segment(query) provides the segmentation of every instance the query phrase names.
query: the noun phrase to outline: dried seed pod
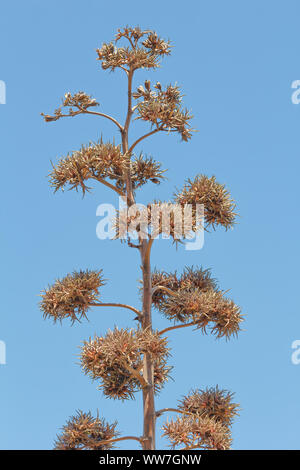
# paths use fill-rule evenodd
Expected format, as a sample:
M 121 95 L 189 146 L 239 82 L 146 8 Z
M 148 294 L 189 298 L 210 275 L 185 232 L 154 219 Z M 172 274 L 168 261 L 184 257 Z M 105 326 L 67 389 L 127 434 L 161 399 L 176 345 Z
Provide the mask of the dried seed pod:
M 98 301 L 99 293 L 99 287 L 103 286 L 105 283 L 102 277 L 102 270 L 96 271 L 87 270 L 78 272 L 74 271 L 72 274 L 68 274 L 65 278 L 56 280 L 53 285 L 43 291 L 41 295 L 42 299 L 40 303 L 40 308 L 43 312 L 43 318 L 51 318 L 56 322 L 57 320 L 61 321 L 65 318 L 69 318 L 72 323 L 86 317 L 86 313 L 90 307 L 90 304 Z
M 226 390 L 219 389 L 217 385 L 216 387 L 207 388 L 203 390 L 198 389 L 194 390 L 180 400 L 178 409 L 188 414 L 194 414 L 199 416 L 212 418 L 226 426 L 231 426 L 234 418 L 238 414 L 239 404 L 231 402 L 234 394 Z
M 151 123 L 161 130 L 170 131 L 175 131 L 180 134 L 183 141 L 188 141 L 191 137 L 192 130 L 189 123 L 193 116 L 187 110 L 182 108 L 182 96 L 178 87 L 169 85 L 164 92 L 159 82 L 155 87 L 158 92 L 151 92 L 149 87 L 148 92 L 142 92 L 141 87 L 138 88 L 137 93 L 133 94 L 133 97 L 137 99 L 142 98 L 143 100 L 138 103 L 136 109 L 137 115 L 136 119 L 140 119 Z
M 168 379 L 170 368 L 167 364 L 166 360 L 169 355 L 166 338 L 162 338 L 158 333 L 148 330 L 120 329 L 116 328 L 112 331 L 109 330 L 105 337 L 97 337 L 88 341 L 84 341 L 80 357 L 82 370 L 94 380 L 101 380 L 100 388 L 102 388 L 105 395 L 111 398 L 124 400 L 134 398 L 134 393 L 142 389 L 143 385 L 143 378 L 142 374 L 143 362 L 143 355 L 146 353 L 151 354 L 154 365 L 154 385 L 157 392 L 161 389 L 164 383 Z
M 174 294 L 167 297 L 160 305 L 160 311 L 170 320 L 174 320 L 178 322 L 185 323 L 194 322 L 196 328 L 202 330 L 205 334 L 209 325 L 211 332 L 219 338 L 224 336 L 228 339 L 231 336 L 235 336 L 240 330 L 240 324 L 243 320 L 240 307 L 236 305 L 233 301 L 225 297 L 222 291 L 209 290 L 201 292 L 199 289 L 189 290 L 181 289 Z
M 175 193 L 175 202 L 183 204 L 204 204 L 204 214 L 206 225 L 206 227 L 212 227 L 214 230 L 217 225 L 223 225 L 226 230 L 234 225 L 236 214 L 234 211 L 236 206 L 225 186 L 217 182 L 214 176 L 210 178 L 204 175 L 197 175 L 194 180 L 188 180 L 181 191 Z
M 113 71 L 117 68 L 121 68 L 127 70 L 133 70 L 141 68 L 145 68 L 149 69 L 159 67 L 159 60 L 162 56 L 170 54 L 170 43 L 158 37 L 156 33 L 151 31 L 143 31 L 138 27 L 134 28 L 123 28 L 123 30 L 119 29 L 116 38 L 116 43 L 120 41 L 123 37 L 128 40 L 126 47 L 116 47 L 113 42 L 102 44 L 101 48 L 96 50 L 98 56 L 97 60 L 101 61 L 103 70 L 109 69 Z M 145 36 L 147 36 L 141 44 L 139 40 Z
M 211 277 L 211 272 L 209 269 L 205 269 L 191 266 L 193 267 L 186 267 L 180 277 L 175 273 L 169 273 L 164 271 L 154 270 L 152 274 L 152 287 L 159 286 L 166 287 L 172 291 L 176 292 L 183 289 L 188 290 L 199 289 L 200 291 L 204 291 L 217 288 L 217 281 Z M 152 302 L 156 308 L 160 309 L 162 303 L 168 296 L 165 290 L 157 289 L 152 296 Z
M 84 113 L 88 110 L 88 108 L 97 106 L 100 104 L 96 100 L 89 95 L 82 91 L 79 91 L 73 95 L 69 92 L 66 93 L 62 102 L 61 106 L 55 110 L 54 115 L 50 115 L 42 113 L 41 114 L 46 122 L 56 121 L 62 117 L 73 116 Z M 64 107 L 69 107 L 67 114 L 63 114 L 62 109 Z
M 191 448 L 198 448 L 210 450 L 225 450 L 229 449 L 232 441 L 230 431 L 228 427 L 223 425 L 212 418 L 207 417 L 201 417 L 194 415 L 196 416 L 179 416 L 175 419 L 166 422 L 162 427 L 163 432 L 162 436 L 167 437 L 172 448 L 182 446 L 186 449 Z
M 119 435 L 115 428 L 116 428 L 117 423 L 109 424 L 102 418 L 96 417 L 97 418 L 92 417 L 91 412 L 85 413 L 79 410 L 75 416 L 72 416 L 62 428 L 61 434 L 57 435 L 54 450 L 106 450 L 114 448 L 114 445 L 109 443 L 101 444 L 102 442 L 116 438 Z
M 121 146 L 113 143 L 103 143 L 102 139 L 97 143 L 91 143 L 87 146 L 82 146 L 80 150 L 60 159 L 49 175 L 50 182 L 55 191 L 69 187 L 69 189 L 82 189 L 83 195 L 90 189 L 86 184 L 87 180 L 93 179 L 101 182 L 108 179 L 114 182 L 117 188 L 123 190 L 126 184 L 123 176 L 129 165 L 128 159 L 121 151 Z M 131 161 L 130 169 L 133 189 L 141 186 L 150 181 L 157 184 L 164 178 L 160 163 L 156 162 L 150 157 L 145 157 L 141 154 Z

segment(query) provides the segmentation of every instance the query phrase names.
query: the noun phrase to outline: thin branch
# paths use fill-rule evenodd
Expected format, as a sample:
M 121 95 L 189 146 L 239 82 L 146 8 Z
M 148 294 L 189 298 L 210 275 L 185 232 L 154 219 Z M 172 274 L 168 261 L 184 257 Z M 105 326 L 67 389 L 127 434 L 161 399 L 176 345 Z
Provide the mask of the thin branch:
M 164 413 L 167 412 L 177 412 L 175 413 L 179 412 L 183 413 L 183 412 L 175 408 L 164 408 L 162 409 L 161 409 L 156 412 L 156 416 L 159 417 Z
M 125 440 L 135 440 L 141 443 L 142 443 L 143 439 L 144 441 L 143 437 L 131 436 L 125 436 L 117 438 L 108 440 L 103 440 L 99 442 L 99 446 L 105 445 L 111 443 L 113 443 Z
M 125 195 L 120 189 L 103 179 L 104 178 L 98 177 L 91 177 L 106 186 L 118 193 L 120 196 L 125 197 Z
M 57 119 L 61 118 L 62 117 L 72 117 L 81 114 L 87 114 L 96 115 L 108 119 L 114 123 L 119 129 L 122 133 L 123 132 L 123 128 L 121 124 L 114 118 L 101 112 L 89 111 L 77 105 L 78 111 L 72 111 L 72 113 L 66 114 L 60 114 Z M 43 112 L 42 114 L 41 112 L 42 116 L 44 116 Z
M 115 307 L 119 307 L 126 308 L 132 311 L 138 315 L 140 317 L 142 317 L 142 313 L 137 309 L 131 306 L 126 304 L 116 303 L 104 303 L 100 302 L 102 303 L 91 303 L 88 305 L 93 306 L 98 306 L 103 307 L 101 306 L 107 307 L 111 307 L 109 306 Z
M 124 36 L 127 38 L 131 45 L 134 50 L 136 48 L 134 44 L 132 42 L 130 37 L 128 36 Z
M 90 111 L 84 108 L 83 108 L 79 105 L 77 105 L 78 108 L 82 113 L 95 115 L 103 117 L 110 120 L 111 121 L 118 127 L 121 132 L 123 132 L 123 127 L 116 119 L 109 115 L 99 112 L 94 111 Z
M 140 243 L 139 245 L 137 245 L 133 243 L 128 239 L 127 242 L 128 246 L 134 248 L 140 249 L 141 247 Z
M 121 65 L 118 66 L 118 67 L 125 71 L 126 74 L 128 75 L 129 72 L 128 69 L 127 69 Z
M 157 128 L 152 131 L 142 136 L 133 143 L 129 149 L 128 153 L 131 154 L 131 153 L 137 144 L 141 142 L 141 141 L 149 136 L 150 136 L 162 130 L 161 128 Z
M 197 324 L 196 322 L 193 322 L 185 324 L 181 325 L 178 325 L 170 327 L 164 329 L 157 334 L 161 335 L 164 334 L 169 331 L 181 328 L 186 328 L 184 327 L 192 326 Z
M 167 412 L 173 412 L 180 413 L 186 415 L 191 415 L 195 416 L 195 413 L 187 412 L 174 408 L 164 408 L 162 409 L 161 409 L 156 412 L 156 416 L 159 417 L 164 413 Z

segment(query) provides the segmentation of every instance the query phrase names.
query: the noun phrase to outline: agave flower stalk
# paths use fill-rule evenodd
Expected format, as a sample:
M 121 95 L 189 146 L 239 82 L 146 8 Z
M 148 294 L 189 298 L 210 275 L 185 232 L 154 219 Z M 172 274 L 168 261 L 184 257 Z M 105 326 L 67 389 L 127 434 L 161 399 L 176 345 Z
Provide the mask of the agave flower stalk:
M 187 449 L 199 448 L 216 449 L 228 449 L 231 443 L 231 425 L 239 406 L 232 401 L 233 394 L 217 387 L 203 390 L 196 389 L 182 399 L 177 407 L 166 407 L 156 410 L 155 399 L 169 377 L 171 368 L 168 363 L 170 353 L 166 334 L 173 330 L 193 326 L 205 334 L 209 331 L 218 338 L 229 338 L 238 334 L 242 317 L 240 309 L 218 286 L 210 271 L 201 267 L 186 268 L 181 275 L 151 268 L 151 251 L 155 238 L 151 230 L 151 212 L 154 203 L 159 211 L 175 207 L 170 217 L 170 235 L 175 243 L 181 242 L 177 234 L 175 219 L 183 214 L 187 205 L 191 205 L 192 222 L 188 232 L 197 232 L 196 205 L 204 205 L 204 229 L 223 226 L 226 230 L 234 225 L 236 216 L 235 204 L 225 186 L 217 182 L 215 178 L 199 174 L 183 183 L 183 189 L 175 193 L 172 201 L 155 201 L 147 206 L 144 227 L 138 221 L 138 215 L 129 216 L 118 213 L 117 222 L 125 224 L 127 246 L 138 249 L 140 254 L 142 307 L 138 308 L 112 299 L 102 301 L 99 290 L 106 284 L 101 271 L 83 270 L 68 275 L 43 291 L 40 306 L 44 316 L 60 322 L 68 318 L 72 323 L 86 319 L 89 309 L 99 307 L 116 307 L 128 310 L 139 324 L 137 328 L 115 329 L 101 336 L 96 336 L 83 342 L 80 357 L 82 371 L 98 383 L 105 396 L 119 400 L 133 399 L 139 391 L 143 395 L 143 430 L 141 436 L 120 436 L 116 428 L 117 423 L 109 424 L 103 418 L 79 411 L 63 427 L 55 443 L 56 449 L 111 449 L 119 441 L 137 441 L 145 451 L 155 449 L 157 419 L 165 413 L 176 413 L 177 417 L 166 421 L 162 428 L 172 447 Z M 50 183 L 54 190 L 74 189 L 84 194 L 91 190 L 90 182 L 101 183 L 125 201 L 129 209 L 136 204 L 136 191 L 148 182 L 159 184 L 163 181 L 165 172 L 160 163 L 142 153 L 135 155 L 136 150 L 145 139 L 162 132 L 179 134 L 184 143 L 192 138 L 191 113 L 182 106 L 182 93 L 177 85 L 162 86 L 158 81 L 154 85 L 148 80 L 134 89 L 134 78 L 138 70 L 149 70 L 158 68 L 162 59 L 171 53 L 171 43 L 159 37 L 154 31 L 126 27 L 118 31 L 114 41 L 102 45 L 97 51 L 97 58 L 101 63 L 102 69 L 114 71 L 120 69 L 126 78 L 127 109 L 123 122 L 98 110 L 99 102 L 84 92 L 66 93 L 61 104 L 52 114 L 42 114 L 46 122 L 53 122 L 65 117 L 89 114 L 109 120 L 117 129 L 119 142 L 89 142 L 76 151 L 60 158 L 52 167 L 49 177 Z M 128 132 L 135 118 L 151 126 L 139 137 L 131 143 Z M 158 331 L 154 329 L 151 312 L 154 306 L 172 325 Z M 166 233 L 162 218 L 159 214 L 156 235 Z M 134 244 L 128 224 L 134 221 L 138 240 Z M 115 238 L 122 238 L 121 233 L 117 229 Z M 188 238 L 188 233 L 183 231 L 182 240 Z

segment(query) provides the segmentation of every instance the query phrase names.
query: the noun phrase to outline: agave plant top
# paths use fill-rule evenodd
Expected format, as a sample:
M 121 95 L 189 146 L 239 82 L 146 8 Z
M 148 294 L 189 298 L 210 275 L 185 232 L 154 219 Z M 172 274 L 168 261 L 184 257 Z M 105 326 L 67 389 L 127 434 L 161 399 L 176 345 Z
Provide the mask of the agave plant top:
M 193 325 L 205 333 L 209 329 L 219 337 L 235 335 L 239 331 L 242 318 L 240 308 L 222 292 L 208 270 L 201 268 L 186 268 L 181 275 L 155 270 L 151 273 L 150 262 L 151 247 L 154 241 L 150 228 L 151 218 L 147 216 L 147 226 L 135 225 L 138 241 L 134 244 L 129 229 L 126 238 L 128 246 L 140 250 L 142 271 L 142 310 L 120 303 L 99 301 L 99 288 L 103 285 L 102 270 L 74 272 L 57 281 L 42 293 L 41 308 L 45 316 L 57 321 L 68 318 L 73 322 L 85 317 L 89 308 L 95 306 L 114 306 L 128 309 L 134 313 L 138 326 L 130 329 L 114 329 L 102 337 L 96 337 L 85 342 L 81 350 L 81 363 L 83 371 L 99 381 L 106 397 L 125 400 L 142 390 L 143 400 L 143 435 L 117 437 L 116 424 L 107 424 L 104 419 L 80 411 L 68 421 L 54 445 L 59 449 L 111 449 L 116 441 L 137 440 L 144 450 L 155 449 L 155 433 L 156 421 L 164 412 L 177 413 L 177 418 L 163 424 L 163 435 L 170 439 L 171 446 L 186 449 L 194 448 L 227 449 L 231 442 L 230 426 L 239 406 L 231 402 L 232 394 L 219 388 L 196 389 L 184 397 L 177 408 L 166 408 L 156 411 L 154 398 L 168 378 L 170 367 L 166 364 L 169 353 L 166 335 L 168 331 Z M 99 104 L 95 99 L 81 91 L 74 94 L 66 93 L 61 105 L 52 115 L 42 114 L 46 122 L 83 114 L 90 114 L 110 120 L 120 133 L 120 144 L 99 142 L 87 145 L 59 160 L 50 173 L 50 181 L 55 190 L 67 188 L 87 191 L 86 181 L 94 179 L 114 191 L 123 198 L 129 208 L 135 204 L 135 191 L 149 181 L 158 185 L 163 178 L 164 171 L 159 163 L 141 153 L 137 158 L 133 152 L 143 140 L 159 132 L 177 132 L 185 142 L 189 141 L 193 131 L 190 126 L 191 115 L 182 105 L 182 96 L 177 86 L 168 85 L 165 89 L 158 81 L 153 87 L 148 79 L 133 92 L 133 76 L 138 69 L 154 69 L 159 67 L 161 58 L 170 54 L 171 45 L 152 31 L 126 27 L 118 31 L 114 42 L 104 43 L 97 53 L 103 69 L 121 69 L 127 80 L 128 107 L 124 123 L 120 123 L 112 116 L 95 110 Z M 192 223 L 189 230 L 197 232 L 196 204 L 204 205 L 204 228 L 222 226 L 226 229 L 233 226 L 235 219 L 235 205 L 226 189 L 212 177 L 198 175 L 185 183 L 183 189 L 175 194 L 173 202 L 177 211 L 184 211 L 187 204 L 192 205 Z M 128 133 L 133 117 L 151 124 L 146 133 L 133 142 L 129 142 Z M 152 305 L 174 324 L 161 331 L 153 330 L 151 314 Z M 175 227 L 171 222 L 170 235 L 178 242 Z M 159 208 L 172 202 L 155 201 Z M 159 217 L 158 234 L 165 230 Z M 147 209 L 150 215 L 150 203 Z

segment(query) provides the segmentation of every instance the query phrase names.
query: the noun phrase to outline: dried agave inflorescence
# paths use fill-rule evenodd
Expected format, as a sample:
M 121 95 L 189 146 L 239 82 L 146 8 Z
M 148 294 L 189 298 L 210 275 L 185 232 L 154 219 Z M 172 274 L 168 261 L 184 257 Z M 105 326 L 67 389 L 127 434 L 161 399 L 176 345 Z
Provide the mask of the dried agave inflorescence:
M 76 416 L 72 416 L 62 428 L 61 434 L 57 436 L 55 443 L 55 450 L 108 450 L 114 447 L 112 443 L 104 443 L 104 441 L 108 441 L 117 437 L 116 427 L 117 423 L 109 424 L 103 419 L 98 417 L 94 418 L 89 411 L 87 414 L 79 410 Z
M 189 122 L 193 117 L 188 110 L 182 108 L 182 95 L 178 87 L 170 85 L 166 87 L 166 91 L 162 89 L 161 85 L 158 81 L 154 87 L 157 91 L 151 90 L 150 81 L 145 81 L 145 89 L 143 86 L 139 86 L 137 90 L 132 96 L 136 99 L 141 99 L 136 108 L 138 116 L 136 118 L 144 121 L 148 121 L 158 129 L 170 131 L 175 131 L 180 134 L 183 141 L 188 141 L 192 136 Z
M 162 426 L 163 436 L 167 437 L 170 442 L 172 448 L 183 445 L 184 449 L 195 448 L 200 448 L 210 450 L 225 450 L 229 449 L 232 441 L 230 431 L 228 427 L 223 425 L 214 419 L 207 416 L 203 417 L 195 415 L 196 416 L 179 416 L 175 419 L 168 421 Z
M 133 398 L 133 394 L 144 387 L 142 372 L 143 362 L 143 355 L 146 353 L 151 355 L 154 365 L 154 379 L 156 393 L 160 390 L 167 379 L 171 368 L 167 366 L 166 361 L 169 355 L 169 351 L 166 338 L 160 337 L 158 333 L 148 330 L 120 329 L 116 328 L 112 331 L 108 331 L 105 337 L 96 337 L 88 341 L 84 341 L 80 356 L 82 370 L 94 380 L 100 379 L 102 383 L 100 388 L 102 388 L 105 395 L 115 399 L 126 399 Z
M 40 307 L 43 312 L 44 318 L 52 318 L 54 322 L 62 320 L 69 317 L 72 323 L 86 317 L 86 313 L 92 303 L 98 301 L 99 293 L 99 287 L 105 284 L 102 275 L 102 270 L 97 271 L 88 270 L 84 271 L 74 272 L 61 279 L 59 279 L 41 294 L 42 300 L 40 303 Z
M 113 71 L 117 68 L 120 68 L 128 71 L 129 69 L 134 70 L 141 68 L 145 68 L 149 69 L 159 67 L 161 57 L 170 54 L 170 46 L 169 42 L 159 38 L 154 31 L 142 31 L 139 27 L 133 28 L 126 27 L 118 30 L 116 37 L 115 44 L 123 38 L 128 40 L 129 45 L 125 47 L 117 47 L 113 42 L 107 43 L 103 43 L 102 47 L 96 50 L 99 59 L 102 63 L 102 67 L 104 70 L 109 69 Z M 141 38 L 145 39 L 140 43 Z
M 150 181 L 155 184 L 159 184 L 164 178 L 164 173 L 167 171 L 161 169 L 161 164 L 153 159 L 152 157 L 146 157 L 141 154 L 140 153 L 139 157 L 135 157 L 132 161 L 130 167 L 131 172 L 132 186 L 134 190 Z M 124 183 L 122 179 L 122 188 L 124 187 Z
M 236 335 L 240 330 L 240 324 L 243 320 L 240 307 L 235 304 L 232 300 L 225 297 L 222 291 L 209 290 L 201 292 L 199 289 L 187 290 L 183 289 L 169 296 L 160 304 L 160 311 L 170 320 L 175 320 L 176 322 L 187 323 L 191 322 L 196 325 L 196 329 L 200 329 L 205 333 L 209 324 L 211 332 L 218 338 L 225 336 L 228 340 L 229 336 Z
M 102 182 L 106 179 L 114 181 L 117 188 L 124 191 L 125 183 L 123 176 L 125 171 L 128 166 L 128 159 L 121 153 L 121 146 L 113 143 L 103 143 L 102 139 L 97 143 L 92 143 L 87 146 L 82 146 L 79 151 L 74 151 L 72 154 L 60 159 L 50 174 L 50 182 L 56 191 L 64 188 L 68 185 L 70 189 L 76 189 L 81 188 L 83 193 L 91 188 L 86 187 L 86 180 L 93 179 Z M 133 187 L 134 189 L 147 183 L 148 179 L 157 185 L 163 177 L 164 170 L 161 170 L 161 165 L 150 158 L 141 155 L 133 160 L 130 167 Z
M 173 273 L 169 273 L 164 271 L 160 271 L 156 269 L 152 272 L 152 287 L 161 286 L 165 287 L 174 292 L 184 289 L 185 290 L 199 289 L 201 291 L 217 288 L 217 281 L 211 277 L 211 272 L 209 269 L 197 268 L 191 267 L 186 267 L 181 276 L 177 276 L 177 272 Z M 160 289 L 154 289 L 154 292 L 152 296 L 152 302 L 155 307 L 159 309 L 162 305 L 162 304 L 168 296 L 167 291 Z
M 127 27 L 119 29 L 114 42 L 105 43 L 96 52 L 103 69 L 115 70 L 119 68 L 126 72 L 128 97 L 127 113 L 123 126 L 116 118 L 93 109 L 100 104 L 84 92 L 66 93 L 61 105 L 52 115 L 42 114 L 46 122 L 77 115 L 90 114 L 104 117 L 116 125 L 121 134 L 121 146 L 114 143 L 91 143 L 59 160 L 50 174 L 50 181 L 55 190 L 67 188 L 88 191 L 87 181 L 93 179 L 112 189 L 128 202 L 129 210 L 118 212 L 116 222 L 117 238 L 126 239 L 129 245 L 140 249 L 143 274 L 143 305 L 142 312 L 128 305 L 112 303 L 98 303 L 99 289 L 104 283 L 100 271 L 81 271 L 70 274 L 43 292 L 41 306 L 45 317 L 50 317 L 55 321 L 70 318 L 72 322 L 79 321 L 91 306 L 120 306 L 135 312 L 140 325 L 138 329 L 115 329 L 104 336 L 84 341 L 80 356 L 82 370 L 94 380 L 99 380 L 105 395 L 116 400 L 133 398 L 135 392 L 143 390 L 144 432 L 143 437 L 129 436 L 120 439 L 136 439 L 146 450 L 155 448 L 155 419 L 168 409 L 182 414 L 176 419 L 166 423 L 163 428 L 173 447 L 216 449 L 229 449 L 231 441 L 230 427 L 238 405 L 231 403 L 232 394 L 217 387 L 204 390 L 195 390 L 183 398 L 177 410 L 165 408 L 156 413 L 153 394 L 161 389 L 168 378 L 171 367 L 167 363 L 169 352 L 164 334 L 171 329 L 193 326 L 205 333 L 208 326 L 217 337 L 236 335 L 242 318 L 239 307 L 219 290 L 209 270 L 186 268 L 182 275 L 156 271 L 151 276 L 150 255 L 152 240 L 160 235 L 164 238 L 172 237 L 175 243 L 188 239 L 201 228 L 223 226 L 227 229 L 233 226 L 235 219 L 235 205 L 225 187 L 212 178 L 202 175 L 187 181 L 182 190 L 175 195 L 175 203 L 156 201 L 141 210 L 135 203 L 135 190 L 150 181 L 158 185 L 165 176 L 160 163 L 141 154 L 137 157 L 134 153 L 135 147 L 144 139 L 160 131 L 178 133 L 185 142 L 191 138 L 193 130 L 190 125 L 191 113 L 182 106 L 182 93 L 177 85 L 162 86 L 158 81 L 153 86 L 148 79 L 134 93 L 132 89 L 134 71 L 141 68 L 152 69 L 159 67 L 161 59 L 170 53 L 170 43 L 157 35 L 154 31 Z M 109 425 L 102 419 L 80 411 L 66 423 L 56 442 L 56 449 L 110 449 L 117 439 L 116 424 Z M 181 323 L 158 332 L 152 331 L 151 302 L 170 320 Z M 150 124 L 151 130 L 129 144 L 129 126 L 134 117 Z M 199 203 L 204 209 L 204 214 L 199 212 Z M 140 240 L 137 244 L 131 243 L 133 238 Z
M 106 178 L 114 179 L 119 178 L 123 171 L 124 162 L 121 151 L 120 145 L 117 146 L 111 143 L 103 143 L 101 138 L 100 143 L 83 146 L 80 150 L 76 151 L 64 158 L 61 158 L 50 174 L 50 181 L 55 190 L 64 189 L 68 184 L 71 189 L 81 187 L 84 194 L 88 188 L 85 183 L 86 180 L 91 179 L 100 180 Z
M 188 179 L 182 190 L 175 194 L 175 202 L 182 204 L 204 204 L 204 214 L 206 226 L 215 229 L 215 226 L 220 225 L 224 226 L 226 230 L 234 225 L 236 214 L 234 211 L 236 206 L 230 195 L 223 185 L 217 182 L 214 176 L 210 178 L 204 175 L 197 175 L 194 180 Z
M 178 409 L 187 414 L 194 414 L 203 417 L 213 418 L 222 424 L 231 427 L 234 416 L 238 415 L 239 404 L 231 402 L 234 394 L 226 390 L 220 389 L 216 385 L 216 387 L 207 388 L 203 390 L 194 390 L 188 395 L 184 396 L 182 400 L 179 403 Z
M 98 106 L 100 104 L 96 100 L 89 95 L 82 91 L 77 92 L 72 95 L 70 92 L 66 93 L 62 102 L 61 106 L 54 111 L 54 115 L 50 115 L 42 113 L 41 114 L 46 122 L 50 122 L 58 120 L 62 117 L 73 116 L 84 113 L 88 112 L 88 109 L 92 107 Z M 68 106 L 68 113 L 66 114 L 63 113 L 61 109 Z

